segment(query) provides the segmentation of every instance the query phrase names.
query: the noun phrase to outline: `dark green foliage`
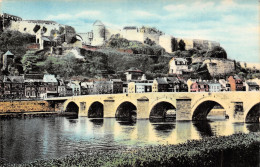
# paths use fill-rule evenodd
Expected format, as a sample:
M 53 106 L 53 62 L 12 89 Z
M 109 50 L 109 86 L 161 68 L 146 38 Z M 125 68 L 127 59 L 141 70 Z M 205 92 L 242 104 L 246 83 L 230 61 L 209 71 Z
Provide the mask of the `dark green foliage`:
M 140 43 L 142 42 L 134 41 L 130 41 L 124 38 L 120 38 L 119 35 L 114 35 L 106 42 L 105 46 L 109 48 L 122 49 L 128 49 L 132 50 L 134 54 L 142 54 L 159 56 L 163 55 L 165 52 L 165 50 L 160 46 L 155 44 L 155 42 L 150 40 L 149 38 L 146 39 L 145 44 Z
M 184 51 L 185 50 L 185 46 L 186 46 L 185 42 L 181 39 L 178 44 L 179 48 L 179 50 Z
M 174 145 L 160 145 L 129 149 L 125 148 L 121 148 L 121 150 L 100 150 L 94 149 L 84 153 L 78 153 L 59 159 L 41 160 L 31 163 L 20 165 L 23 166 L 96 166 L 123 166 L 127 167 L 136 166 L 150 166 L 154 167 L 161 166 L 179 166 L 196 167 L 205 166 L 209 167 L 228 166 L 246 166 L 253 167 L 259 165 L 259 149 L 260 139 L 259 133 L 250 133 L 248 134 L 236 134 L 229 136 L 211 137 L 207 137 L 200 140 L 193 140 L 182 144 Z
M 216 46 L 206 54 L 207 57 L 218 58 L 228 59 L 227 58 L 227 54 L 225 50 L 221 47 L 220 46 Z
M 144 42 L 146 44 L 151 46 L 156 45 L 155 41 L 153 41 L 149 38 L 146 38 Z
M 20 61 L 22 58 L 22 57 L 26 52 L 26 45 L 30 43 L 35 43 L 35 36 L 28 34 L 24 34 L 17 31 L 5 31 L 0 34 L 0 47 L 3 54 L 9 50 L 10 51 L 14 54 L 14 64 L 9 65 L 14 68 L 18 71 L 19 75 L 23 73 L 22 69 L 22 65 Z M 6 74 L 10 73 L 7 70 Z M 1 68 L 2 66 L 2 61 L 1 62 Z M 0 58 L 2 59 L 2 57 Z

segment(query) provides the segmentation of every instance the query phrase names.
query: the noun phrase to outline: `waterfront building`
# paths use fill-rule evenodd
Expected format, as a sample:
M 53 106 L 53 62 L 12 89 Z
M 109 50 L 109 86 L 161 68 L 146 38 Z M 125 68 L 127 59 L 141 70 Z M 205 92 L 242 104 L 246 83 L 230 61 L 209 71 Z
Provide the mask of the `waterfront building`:
M 220 92 L 222 88 L 220 83 L 216 81 L 209 81 L 211 82 L 207 82 L 207 83 L 209 87 L 209 92 Z
M 71 87 L 67 84 L 65 84 L 66 92 L 66 96 L 73 96 L 73 94 L 72 87 Z
M 209 92 L 209 85 L 205 82 L 199 81 L 197 81 L 191 84 L 190 92 Z
M 93 81 L 91 82 L 81 82 L 81 94 L 83 95 L 94 94 L 94 82 Z
M 164 79 L 167 80 L 167 81 L 169 85 L 168 91 L 171 92 L 180 92 L 180 87 L 181 83 L 179 79 L 176 77 L 168 77 Z
M 149 82 L 151 83 L 147 82 L 130 82 L 128 85 L 128 92 L 131 93 L 139 93 L 152 92 L 152 89 L 153 83 Z
M 4 76 L 3 82 L 4 88 L 4 94 L 5 98 L 14 99 L 20 99 L 24 97 L 24 76 Z
M 51 97 L 55 97 L 58 96 L 58 82 L 54 75 L 49 74 L 45 74 L 43 78 L 44 88 L 44 90 L 42 91 L 40 96 L 43 98 Z
M 232 76 L 228 77 L 228 81 L 230 85 L 231 91 L 242 91 L 244 90 L 243 81 L 243 80 L 236 75 L 234 76 Z
M 73 96 L 77 96 L 81 95 L 81 88 L 80 81 L 70 81 L 68 84 L 68 85 L 72 90 L 72 94 Z
M 58 83 L 58 95 L 61 97 L 66 96 L 66 87 L 65 83 L 63 79 L 57 79 Z
M 221 85 L 221 91 L 230 91 L 230 86 L 229 82 L 223 79 L 220 79 L 219 82 Z
M 24 77 L 25 93 L 25 97 L 28 98 L 41 98 L 40 94 L 45 92 L 44 91 L 45 87 L 43 83 L 43 76 L 45 75 L 41 74 L 25 74 Z
M 123 93 L 128 93 L 128 83 L 130 82 L 123 82 Z
M 246 91 L 259 91 L 259 85 L 255 82 L 246 81 L 245 84 Z
M 169 85 L 165 78 L 158 78 L 154 79 L 152 87 L 152 92 L 168 92 L 169 86 Z
M 175 57 L 171 59 L 169 63 L 169 74 L 183 74 L 184 71 L 188 71 L 188 67 L 187 60 L 183 58 L 175 58 Z
M 112 94 L 113 90 L 113 86 L 112 81 L 95 81 L 94 84 L 94 93 L 97 94 Z
M 120 79 L 113 79 L 109 80 L 112 82 L 112 92 L 116 94 L 119 93 L 123 93 L 123 81 Z

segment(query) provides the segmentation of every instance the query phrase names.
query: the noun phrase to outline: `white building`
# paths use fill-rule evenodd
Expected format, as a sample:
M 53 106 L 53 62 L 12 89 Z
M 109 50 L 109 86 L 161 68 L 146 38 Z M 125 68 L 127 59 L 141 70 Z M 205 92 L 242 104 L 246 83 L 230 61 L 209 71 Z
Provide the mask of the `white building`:
M 187 60 L 183 58 L 172 58 L 169 63 L 169 74 L 182 74 L 184 70 L 185 71 L 189 71 L 188 70 Z

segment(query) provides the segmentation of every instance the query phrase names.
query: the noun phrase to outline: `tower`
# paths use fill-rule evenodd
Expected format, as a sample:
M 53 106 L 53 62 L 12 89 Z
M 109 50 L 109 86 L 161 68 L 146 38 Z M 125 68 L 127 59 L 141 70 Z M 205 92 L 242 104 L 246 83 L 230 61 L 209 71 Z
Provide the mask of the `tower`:
M 92 46 L 99 46 L 103 45 L 105 38 L 105 26 L 101 21 L 97 20 L 93 25 L 93 37 Z

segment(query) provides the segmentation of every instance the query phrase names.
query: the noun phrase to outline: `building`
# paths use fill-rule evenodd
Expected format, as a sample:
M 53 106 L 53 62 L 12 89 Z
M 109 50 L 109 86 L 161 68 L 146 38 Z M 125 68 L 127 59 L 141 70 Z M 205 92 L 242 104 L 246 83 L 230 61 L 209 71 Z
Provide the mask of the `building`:
M 94 84 L 94 94 L 112 94 L 113 90 L 113 86 L 112 81 L 95 81 Z
M 7 70 L 9 64 L 13 63 L 14 58 L 14 54 L 12 53 L 8 50 L 5 54 L 4 53 L 2 57 L 3 63 L 2 71 Z
M 20 99 L 24 97 L 24 77 L 22 76 L 4 76 L 3 82 L 4 90 L 4 97 L 10 99 Z
M 230 85 L 230 90 L 233 91 L 242 91 L 244 90 L 243 81 L 243 80 L 236 75 L 234 76 L 232 76 L 228 77 L 228 81 Z
M 45 74 L 43 78 L 43 80 L 44 86 L 40 96 L 42 97 L 40 98 L 56 97 L 58 96 L 58 82 L 54 75 L 46 74 Z
M 209 92 L 220 92 L 222 89 L 221 84 L 219 82 L 213 81 L 211 81 L 207 83 L 209 87 Z
M 231 90 L 230 85 L 231 84 L 227 83 L 229 82 L 223 79 L 220 79 L 219 82 L 221 85 L 221 91 L 230 91 Z
M 66 96 L 66 87 L 65 83 L 63 79 L 57 79 L 58 83 L 58 95 L 59 97 L 63 97 Z
M 73 96 L 77 96 L 81 95 L 81 88 L 80 81 L 71 81 L 67 84 L 72 90 L 72 94 Z
M 112 81 L 112 93 L 115 94 L 119 93 L 123 93 L 123 81 L 120 79 L 113 79 L 109 80 Z
M 205 82 L 197 81 L 191 84 L 190 92 L 209 92 L 209 85 Z
M 259 85 L 255 82 L 246 81 L 245 84 L 246 91 L 259 91 Z
M 164 79 L 166 78 L 157 78 L 155 79 L 154 79 L 152 87 L 152 92 L 168 92 L 169 86 L 168 82 Z
M 73 94 L 72 87 L 68 86 L 68 83 L 65 83 L 66 92 L 66 96 L 73 96 Z
M 43 81 L 43 76 L 45 75 L 41 74 L 25 74 L 24 77 L 25 93 L 25 97 L 28 98 L 41 98 L 40 94 L 45 92 L 44 91 L 45 87 Z
M 123 82 L 123 93 L 128 93 L 128 83 L 130 82 Z
M 188 67 L 187 60 L 183 58 L 172 58 L 169 63 L 169 74 L 182 74 L 184 70 L 185 71 L 188 71 Z
M 125 72 L 126 78 L 127 81 L 140 80 L 142 79 L 143 73 L 142 71 L 134 67 L 132 67 Z
M 180 87 L 181 83 L 177 77 L 167 77 L 169 78 L 165 78 L 165 81 L 166 79 L 169 85 L 169 87 L 168 91 L 171 92 L 180 92 Z
M 131 93 L 139 93 L 152 92 L 152 88 L 153 84 L 152 82 L 135 82 L 137 83 L 133 82 L 130 82 L 128 85 L 128 92 Z
M 94 82 L 93 81 L 91 82 L 81 82 L 81 94 L 84 95 L 94 94 Z

